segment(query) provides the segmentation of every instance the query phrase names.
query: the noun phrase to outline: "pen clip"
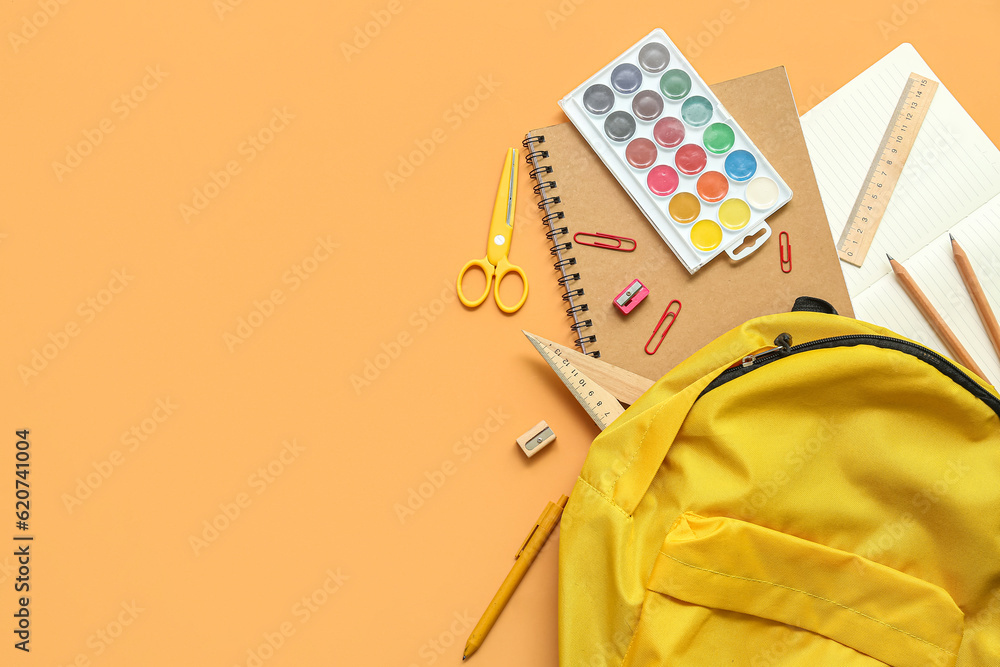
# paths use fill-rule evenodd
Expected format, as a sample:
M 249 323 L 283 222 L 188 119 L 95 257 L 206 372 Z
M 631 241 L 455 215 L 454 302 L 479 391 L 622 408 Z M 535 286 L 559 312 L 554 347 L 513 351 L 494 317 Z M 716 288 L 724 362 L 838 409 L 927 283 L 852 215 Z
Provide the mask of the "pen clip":
M 539 527 L 539 523 L 536 523 L 515 556 L 515 560 L 519 559 L 524 550 Z
M 610 235 L 598 232 L 597 233 L 577 232 L 573 236 L 574 241 L 582 245 L 617 250 L 625 252 L 633 252 L 638 245 L 634 239 L 622 236 Z M 589 242 L 580 240 L 578 237 L 600 238 L 616 241 L 615 245 L 598 241 Z M 631 247 L 623 247 L 623 241 L 630 243 Z

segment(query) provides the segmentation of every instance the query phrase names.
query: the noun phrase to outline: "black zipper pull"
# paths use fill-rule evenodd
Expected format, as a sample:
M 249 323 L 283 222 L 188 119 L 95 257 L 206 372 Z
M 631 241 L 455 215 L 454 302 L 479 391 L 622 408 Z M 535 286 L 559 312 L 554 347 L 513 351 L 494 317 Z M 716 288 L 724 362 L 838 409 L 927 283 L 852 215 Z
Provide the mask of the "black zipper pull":
M 790 334 L 786 333 L 782 333 L 773 341 L 776 347 L 768 350 L 753 354 L 746 355 L 739 363 L 744 368 L 752 366 L 760 355 L 785 354 L 790 352 L 792 345 L 792 338 Z

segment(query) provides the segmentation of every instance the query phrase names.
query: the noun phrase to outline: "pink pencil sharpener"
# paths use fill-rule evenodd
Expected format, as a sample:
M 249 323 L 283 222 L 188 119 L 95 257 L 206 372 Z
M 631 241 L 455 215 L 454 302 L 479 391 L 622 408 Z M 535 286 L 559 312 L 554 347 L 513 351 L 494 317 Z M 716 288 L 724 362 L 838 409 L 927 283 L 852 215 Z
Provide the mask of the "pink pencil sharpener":
M 624 314 L 628 314 L 640 303 L 644 300 L 650 291 L 638 280 L 633 280 L 622 292 L 618 294 L 614 301 L 614 305 Z

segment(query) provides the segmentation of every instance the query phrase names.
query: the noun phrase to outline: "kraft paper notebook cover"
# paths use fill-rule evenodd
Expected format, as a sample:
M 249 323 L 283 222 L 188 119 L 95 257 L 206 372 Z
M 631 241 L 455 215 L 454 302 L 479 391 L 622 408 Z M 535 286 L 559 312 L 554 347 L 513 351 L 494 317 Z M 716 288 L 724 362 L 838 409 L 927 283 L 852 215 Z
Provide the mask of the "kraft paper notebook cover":
M 692 276 L 680 263 L 613 176 L 569 122 L 529 132 L 526 139 L 529 164 L 552 241 L 558 271 L 555 276 L 565 288 L 564 301 L 580 348 L 613 364 L 651 378 L 658 378 L 712 339 L 754 317 L 788 311 L 798 295 L 816 296 L 831 302 L 841 315 L 854 315 L 784 68 L 779 67 L 710 87 L 793 190 L 793 199 L 768 219 L 774 235 L 752 255 L 737 263 L 720 255 Z M 576 232 L 599 232 L 636 239 L 637 249 L 629 253 L 585 246 L 572 241 Z M 682 303 L 681 311 L 656 355 L 646 355 L 644 348 L 663 312 L 674 298 Z M 635 278 L 649 287 L 650 295 L 627 316 L 616 310 L 612 300 Z M 779 232 L 790 235 L 792 272 L 783 274 L 779 257 Z

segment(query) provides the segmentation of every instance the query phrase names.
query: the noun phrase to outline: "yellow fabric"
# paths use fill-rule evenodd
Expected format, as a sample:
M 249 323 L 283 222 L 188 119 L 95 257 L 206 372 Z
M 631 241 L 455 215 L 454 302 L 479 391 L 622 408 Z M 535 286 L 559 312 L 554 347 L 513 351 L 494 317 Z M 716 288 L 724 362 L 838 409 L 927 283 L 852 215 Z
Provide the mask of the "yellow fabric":
M 986 404 L 932 366 L 906 353 L 867 346 L 826 349 L 790 355 L 697 397 L 718 374 L 748 354 L 771 348 L 779 332 L 791 333 L 794 344 L 849 334 L 897 335 L 872 325 L 824 314 L 794 313 L 756 319 L 716 340 L 665 376 L 595 441 L 563 515 L 560 542 L 560 664 L 564 667 L 611 665 L 883 665 L 1000 665 L 1000 419 Z

